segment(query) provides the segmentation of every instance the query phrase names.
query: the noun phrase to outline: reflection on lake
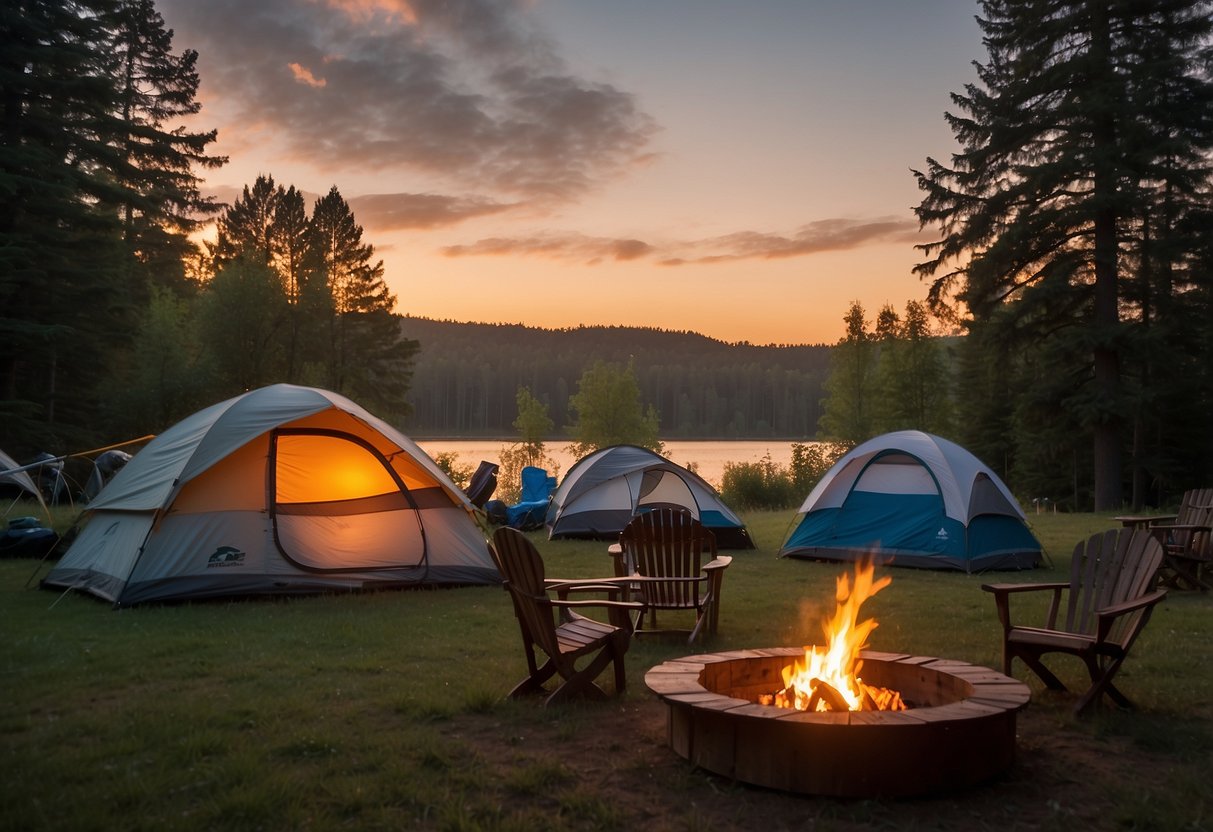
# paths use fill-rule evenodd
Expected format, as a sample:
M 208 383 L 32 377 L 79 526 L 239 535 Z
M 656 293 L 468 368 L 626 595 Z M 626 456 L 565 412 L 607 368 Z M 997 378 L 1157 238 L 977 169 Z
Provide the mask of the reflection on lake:
M 735 441 L 665 441 L 664 455 L 679 465 L 688 466 L 694 463 L 698 474 L 716 487 L 720 487 L 726 463 L 747 463 L 758 462 L 768 455 L 775 464 L 785 466 L 790 465 L 793 440 L 739 440 Z M 456 453 L 460 464 L 474 469 L 482 460 L 498 463 L 501 449 L 509 446 L 510 442 L 502 440 L 424 440 L 417 443 L 431 456 L 446 452 Z M 548 442 L 546 446 L 547 455 L 559 465 L 557 475 L 561 479 L 576 460 L 567 450 L 567 441 Z

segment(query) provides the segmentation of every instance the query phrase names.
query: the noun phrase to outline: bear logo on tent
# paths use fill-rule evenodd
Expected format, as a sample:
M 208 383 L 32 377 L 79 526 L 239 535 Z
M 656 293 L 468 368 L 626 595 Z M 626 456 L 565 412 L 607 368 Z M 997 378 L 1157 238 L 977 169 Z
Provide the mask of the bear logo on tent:
M 245 558 L 245 553 L 236 547 L 228 546 L 220 546 L 209 556 L 208 563 L 208 568 L 242 565 Z

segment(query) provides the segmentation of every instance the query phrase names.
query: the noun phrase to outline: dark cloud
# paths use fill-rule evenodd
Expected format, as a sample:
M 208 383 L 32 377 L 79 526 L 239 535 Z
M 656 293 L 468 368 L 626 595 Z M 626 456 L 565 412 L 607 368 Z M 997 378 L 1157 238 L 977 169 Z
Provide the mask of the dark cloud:
M 411 169 L 436 176 L 453 190 L 508 194 L 518 198 L 570 199 L 646 158 L 645 148 L 656 127 L 630 93 L 570 74 L 553 45 L 537 29 L 525 3 L 502 0 L 161 0 L 159 6 L 169 26 L 176 30 L 175 49 L 197 48 L 204 90 L 235 129 L 253 131 L 285 145 L 292 157 L 322 168 Z
M 631 260 L 652 256 L 662 265 L 707 264 L 747 259 L 776 259 L 805 256 L 821 252 L 851 249 L 865 245 L 921 241 L 917 222 L 888 218 L 868 221 L 832 219 L 809 223 L 791 235 L 745 231 L 702 240 L 658 245 L 638 240 L 590 237 L 576 234 L 554 234 L 522 238 L 489 238 L 471 244 L 446 247 L 443 251 L 447 256 L 492 255 L 534 255 L 572 261 L 594 263 L 604 259 Z

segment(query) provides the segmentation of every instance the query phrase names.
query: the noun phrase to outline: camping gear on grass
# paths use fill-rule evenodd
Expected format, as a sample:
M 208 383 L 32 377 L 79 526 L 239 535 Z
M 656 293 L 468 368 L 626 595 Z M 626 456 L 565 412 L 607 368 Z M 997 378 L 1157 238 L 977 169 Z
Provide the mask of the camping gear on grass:
M 24 516 L 7 520 L 5 531 L 0 536 L 0 558 L 43 558 L 50 554 L 59 542 L 59 537 L 52 529 L 44 527 L 36 517 Z
M 545 518 L 550 538 L 591 538 L 615 540 L 634 515 L 657 508 L 675 508 L 687 511 L 715 535 L 718 549 L 755 548 L 745 526 L 710 484 L 693 472 L 647 449 L 631 445 L 614 445 L 591 453 L 574 464 L 552 496 Z
M 1021 507 L 997 475 L 967 450 L 950 441 L 919 431 L 899 431 L 878 436 L 849 451 L 826 473 L 801 506 L 791 533 L 779 551 L 780 556 L 850 562 L 870 555 L 877 564 L 974 571 L 1036 567 L 1041 561 L 1041 546 L 1027 526 Z
M 246 393 L 197 412 L 159 435 L 122 467 L 87 508 L 88 523 L 42 585 L 85 590 L 122 606 L 149 601 L 263 594 L 293 594 L 424 584 L 499 584 L 500 578 L 466 496 L 412 440 L 343 396 L 320 389 L 278 384 Z

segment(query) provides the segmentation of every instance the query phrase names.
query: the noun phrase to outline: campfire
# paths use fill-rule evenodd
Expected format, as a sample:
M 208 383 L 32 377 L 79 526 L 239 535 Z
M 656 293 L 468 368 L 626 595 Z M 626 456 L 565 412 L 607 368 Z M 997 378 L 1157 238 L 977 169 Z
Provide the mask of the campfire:
M 824 647 L 765 647 L 686 656 L 655 665 L 645 674 L 645 684 L 667 705 L 667 738 L 671 750 L 703 769 L 747 783 L 800 793 L 849 797 L 903 797 L 946 792 L 984 782 L 1009 768 L 1015 756 L 1015 714 L 1029 701 L 1029 687 L 996 671 L 952 659 L 936 658 L 912 652 L 880 653 L 862 649 L 877 622 L 858 618 L 862 602 L 891 583 L 887 578 L 876 580 L 870 563 L 837 580 L 835 614 L 826 622 Z
M 864 602 L 891 583 L 891 577 L 875 579 L 875 569 L 870 560 L 856 563 L 854 580 L 845 572 L 836 579 L 836 606 L 833 616 L 822 623 L 826 646 L 805 646 L 803 658 L 784 668 L 782 672 L 784 688 L 775 693 L 759 695 L 760 704 L 805 711 L 905 710 L 906 705 L 898 691 L 864 683 L 860 674 L 864 663 L 858 654 L 867 646 L 868 637 L 878 625 L 875 619 L 858 620 L 860 609 Z

